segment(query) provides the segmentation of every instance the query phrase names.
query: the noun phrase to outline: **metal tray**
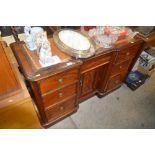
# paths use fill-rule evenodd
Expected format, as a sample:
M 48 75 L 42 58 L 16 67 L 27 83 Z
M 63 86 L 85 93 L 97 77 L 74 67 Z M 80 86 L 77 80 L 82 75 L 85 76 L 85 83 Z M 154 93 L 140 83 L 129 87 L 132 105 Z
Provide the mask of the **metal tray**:
M 55 42 L 58 47 L 59 48 L 64 52 L 76 58 L 87 58 L 94 55 L 95 53 L 95 43 L 91 38 L 80 32 L 70 29 L 61 29 L 57 31 L 53 34 L 54 43 Z M 77 33 L 79 33 L 83 36 L 87 38 L 90 44 L 90 48 L 87 50 L 77 50 L 70 47 L 65 44 L 61 41 L 59 37 L 59 33 L 62 31 L 64 31 L 67 30 L 73 31 Z

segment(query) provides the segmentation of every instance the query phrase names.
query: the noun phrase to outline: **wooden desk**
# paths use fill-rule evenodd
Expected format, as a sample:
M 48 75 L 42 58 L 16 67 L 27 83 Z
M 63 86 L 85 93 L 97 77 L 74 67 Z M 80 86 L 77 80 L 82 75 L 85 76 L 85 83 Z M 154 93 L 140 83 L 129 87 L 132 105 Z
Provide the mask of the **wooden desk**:
M 89 58 L 85 59 L 75 59 L 64 53 L 55 45 L 52 38 L 50 38 L 51 48 L 54 53 L 59 56 L 62 60 L 66 60 L 61 63 L 51 66 L 44 68 L 38 63 L 37 52 L 35 55 L 27 49 L 24 43 L 20 42 L 11 44 L 11 47 L 16 57 L 24 76 L 30 85 L 32 90 L 37 108 L 39 113 L 41 123 L 45 128 L 68 116 L 77 111 L 79 106 L 79 103 L 87 99 L 96 94 L 97 96 L 102 97 L 107 94 L 120 87 L 142 51 L 143 43 L 141 39 L 137 38 L 130 40 L 125 40 L 121 42 L 116 43 L 114 47 L 109 49 L 105 49 L 100 47 L 96 49 L 95 55 Z

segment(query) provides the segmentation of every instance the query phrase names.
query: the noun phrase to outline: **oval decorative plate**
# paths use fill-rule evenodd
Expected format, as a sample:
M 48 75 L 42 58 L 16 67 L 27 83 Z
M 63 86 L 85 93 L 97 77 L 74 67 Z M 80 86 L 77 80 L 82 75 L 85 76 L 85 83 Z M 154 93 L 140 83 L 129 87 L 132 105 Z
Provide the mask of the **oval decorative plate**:
M 76 50 L 88 50 L 90 47 L 90 43 L 88 39 L 86 37 L 79 33 L 74 31 L 68 30 L 63 30 L 59 32 L 59 37 L 62 42 L 71 48 L 75 49 Z
M 68 54 L 77 58 L 87 58 L 95 54 L 95 49 L 94 42 L 87 36 L 77 31 L 68 29 L 63 29 L 55 32 L 53 36 L 55 42 L 60 49 L 64 52 Z

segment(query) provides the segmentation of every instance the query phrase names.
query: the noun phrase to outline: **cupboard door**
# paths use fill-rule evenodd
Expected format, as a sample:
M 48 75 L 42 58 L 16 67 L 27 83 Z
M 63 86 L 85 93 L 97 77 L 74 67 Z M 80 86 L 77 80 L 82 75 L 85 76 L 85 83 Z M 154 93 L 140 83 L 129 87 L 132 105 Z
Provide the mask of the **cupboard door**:
M 80 83 L 81 85 L 81 94 L 80 95 L 82 96 L 92 92 L 95 90 L 95 86 L 94 83 L 95 85 L 96 70 L 92 70 L 88 72 L 87 72 L 83 74 L 82 74 Z

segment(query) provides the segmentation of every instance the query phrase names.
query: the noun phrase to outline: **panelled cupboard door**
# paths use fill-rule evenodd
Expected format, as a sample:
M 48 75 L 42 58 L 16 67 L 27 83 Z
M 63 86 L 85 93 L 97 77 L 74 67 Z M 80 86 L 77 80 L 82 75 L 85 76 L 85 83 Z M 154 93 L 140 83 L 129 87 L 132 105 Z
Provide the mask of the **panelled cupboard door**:
M 81 73 L 80 83 L 81 89 L 80 96 L 88 95 L 90 92 L 90 94 L 94 92 L 99 89 L 102 93 L 102 89 L 104 90 L 105 85 L 106 81 L 106 78 L 108 74 L 108 69 L 109 63 L 107 63 L 103 65 L 94 69 L 89 71 L 82 74 Z
M 80 97 L 88 96 L 92 96 L 91 95 L 96 93 L 98 91 L 102 93 L 103 93 L 109 76 L 109 71 L 110 67 L 109 69 L 111 63 L 110 62 L 109 60 L 108 62 L 104 64 L 101 66 L 89 71 L 82 74 L 81 75 L 80 82 L 80 86 L 81 90 L 80 91 Z
M 81 89 L 80 96 L 82 96 L 92 92 L 95 90 L 95 79 L 97 72 L 97 70 L 95 69 L 93 70 L 92 70 L 81 75 L 80 83 Z

